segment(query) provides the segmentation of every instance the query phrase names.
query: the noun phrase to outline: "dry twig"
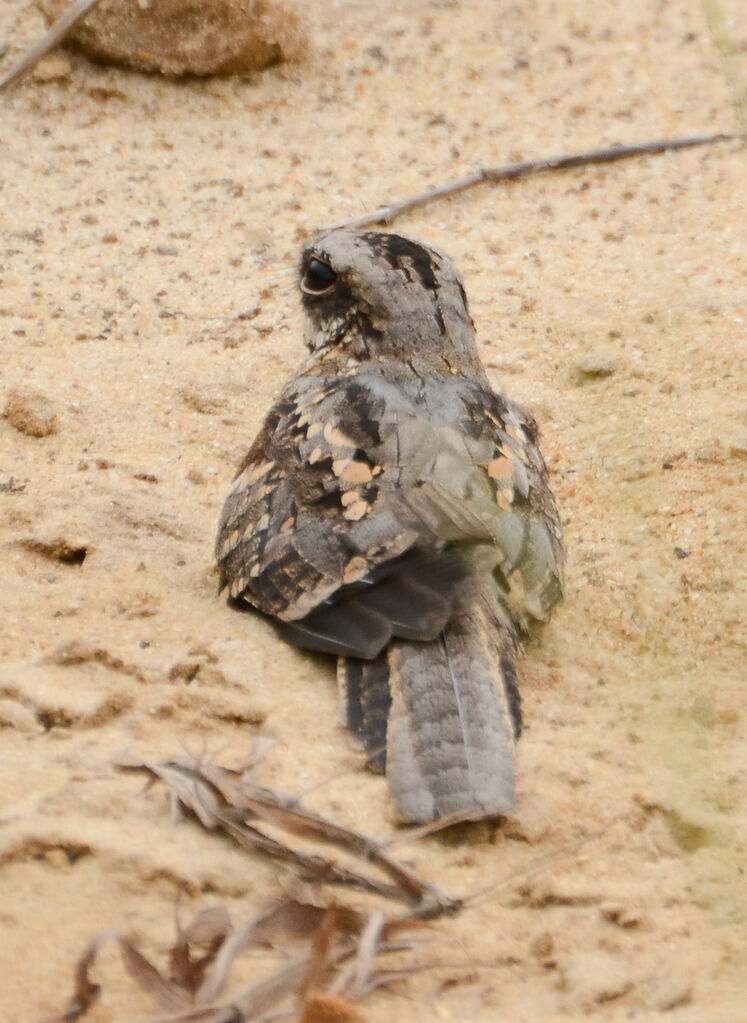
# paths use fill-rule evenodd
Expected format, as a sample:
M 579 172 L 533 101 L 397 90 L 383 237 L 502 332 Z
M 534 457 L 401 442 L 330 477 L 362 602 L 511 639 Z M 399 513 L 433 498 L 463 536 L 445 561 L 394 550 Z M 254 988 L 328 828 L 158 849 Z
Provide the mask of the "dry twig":
M 26 51 L 20 57 L 0 78 L 0 90 L 18 80 L 34 68 L 39 61 L 64 40 L 71 30 L 98 4 L 101 0 L 77 0 L 73 5 L 53 24 L 43 36 Z
M 302 807 L 297 800 L 256 785 L 250 776 L 258 756 L 250 757 L 241 767 L 234 770 L 187 755 L 157 762 L 120 759 L 116 764 L 120 769 L 144 773 L 167 784 L 181 809 L 190 813 L 207 829 L 221 829 L 244 847 L 261 851 L 299 866 L 308 877 L 354 887 L 416 905 L 420 919 L 457 911 L 460 903 L 428 883 L 409 867 L 391 858 L 382 843 L 360 832 L 350 829 Z M 293 847 L 269 834 L 259 826 L 259 822 L 276 826 L 285 832 L 333 846 L 376 866 L 392 882 L 388 885 L 367 873 L 341 866 L 321 856 Z
M 178 806 L 192 814 L 206 829 L 221 829 L 251 848 L 294 863 L 314 875 L 315 885 L 279 899 L 242 927 L 235 930 L 225 906 L 200 912 L 184 930 L 176 923 L 176 938 L 168 954 L 168 969 L 163 972 L 126 937 L 109 931 L 96 935 L 82 952 L 75 969 L 74 992 L 66 1010 L 48 1023 L 75 1023 L 98 999 L 102 989 L 90 976 L 100 947 L 108 941 L 117 942 L 126 972 L 170 1016 L 162 1023 L 266 1023 L 280 1013 L 300 1012 L 300 1023 L 329 1017 L 353 1023 L 363 1020 L 355 1004 L 372 990 L 402 980 L 419 970 L 448 965 L 444 962 L 407 960 L 383 967 L 381 956 L 412 949 L 412 943 L 398 941 L 399 934 L 439 915 L 477 905 L 523 878 L 532 876 L 604 834 L 616 817 L 594 834 L 565 849 L 540 858 L 462 900 L 447 897 L 421 879 L 414 871 L 391 859 L 381 843 L 302 808 L 296 801 L 254 784 L 250 774 L 269 746 L 259 742 L 241 767 L 234 770 L 187 755 L 153 763 L 128 759 L 119 761 L 119 768 L 146 773 L 150 782 L 164 780 Z M 366 875 L 309 855 L 267 835 L 255 825 L 257 820 L 335 847 L 376 864 L 393 882 L 387 886 Z M 283 965 L 223 999 L 236 958 L 245 949 L 278 944 L 286 957 Z M 411 903 L 405 911 L 389 916 L 380 905 L 371 911 L 331 901 L 322 888 L 329 881 L 353 884 L 381 896 Z
M 235 931 L 224 907 L 215 907 L 197 915 L 185 932 L 177 928 L 177 938 L 168 955 L 169 969 L 165 974 L 139 950 L 131 940 L 115 932 L 101 932 L 91 940 L 76 963 L 74 991 L 67 1008 L 47 1023 L 76 1023 L 99 999 L 102 988 L 89 977 L 100 948 L 109 941 L 117 942 L 126 972 L 169 1016 L 170 1023 L 234 1023 L 262 1019 L 267 1011 L 287 1002 L 304 1004 L 308 998 L 327 993 L 338 999 L 356 1000 L 374 988 L 414 972 L 418 965 L 386 971 L 376 969 L 377 955 L 411 947 L 385 940 L 412 922 L 401 918 L 387 920 L 380 910 L 368 917 L 350 907 L 318 905 L 294 899 L 281 901 L 240 929 Z M 238 954 L 249 947 L 300 940 L 307 943 L 306 951 L 291 957 L 284 965 L 232 995 L 228 1000 L 218 1003 Z M 341 972 L 341 966 L 352 958 L 352 969 Z M 198 953 L 195 946 L 207 947 Z
M 717 133 L 711 135 L 659 140 L 636 144 L 614 146 L 543 159 L 516 162 L 496 168 L 483 168 L 454 181 L 437 186 L 409 198 L 380 207 L 373 211 L 328 225 L 324 230 L 333 230 L 339 228 L 358 228 L 379 224 L 389 225 L 398 217 L 404 213 L 433 201 L 456 195 L 480 184 L 507 181 L 536 174 L 584 166 L 604 164 L 643 155 L 649 155 L 712 144 L 717 142 L 733 140 L 736 136 L 724 133 Z

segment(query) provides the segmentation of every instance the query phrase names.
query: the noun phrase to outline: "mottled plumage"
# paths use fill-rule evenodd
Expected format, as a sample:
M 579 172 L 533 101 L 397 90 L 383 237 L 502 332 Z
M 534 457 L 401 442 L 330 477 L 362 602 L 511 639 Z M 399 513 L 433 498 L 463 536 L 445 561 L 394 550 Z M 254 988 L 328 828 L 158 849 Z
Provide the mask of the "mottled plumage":
M 480 360 L 462 281 L 449 259 L 439 251 L 393 234 L 362 233 L 340 230 L 318 237 L 302 254 L 300 283 L 310 357 L 283 389 L 240 468 L 223 508 L 216 546 L 221 582 L 238 604 L 251 605 L 273 618 L 283 637 L 300 646 L 338 655 L 340 685 L 348 726 L 364 743 L 374 767 L 386 768 L 396 809 L 402 819 L 421 822 L 454 813 L 477 817 L 506 813 L 514 803 L 513 743 L 521 727 L 515 663 L 517 629 L 545 619 L 562 594 L 562 535 L 533 420 L 522 408 L 492 391 Z

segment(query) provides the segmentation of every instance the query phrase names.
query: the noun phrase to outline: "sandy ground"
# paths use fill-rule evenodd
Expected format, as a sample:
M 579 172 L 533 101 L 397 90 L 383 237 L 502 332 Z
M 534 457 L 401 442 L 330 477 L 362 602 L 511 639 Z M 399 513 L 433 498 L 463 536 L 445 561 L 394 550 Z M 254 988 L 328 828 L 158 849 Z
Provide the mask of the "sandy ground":
M 56 57 L 0 99 L 0 495 L 2 569 L 0 654 L 0 1002 L 6 1023 L 59 1013 L 69 996 L 74 957 L 97 928 L 127 932 L 157 959 L 169 943 L 176 892 L 185 914 L 222 901 L 241 922 L 278 886 L 271 870 L 188 822 L 173 822 L 164 793 L 110 767 L 118 750 L 156 759 L 191 748 L 236 763 L 259 732 L 279 740 L 260 772 L 263 781 L 294 793 L 343 771 L 308 798 L 309 805 L 385 838 L 394 831 L 384 781 L 365 772 L 337 717 L 333 666 L 283 646 L 262 621 L 230 611 L 215 593 L 211 541 L 228 482 L 273 396 L 303 355 L 292 269 L 304 232 L 483 166 L 610 143 L 737 129 L 727 81 L 696 0 L 530 3 L 356 0 L 316 5 L 315 55 L 303 66 L 226 80 L 171 82 L 93 65 L 79 56 Z M 520 802 L 515 820 L 403 847 L 401 853 L 441 886 L 460 895 L 507 878 L 489 901 L 435 927 L 425 956 L 451 963 L 365 1001 L 369 1020 L 653 1020 L 726 1023 L 746 1018 L 744 648 L 737 626 L 744 599 L 744 482 L 747 430 L 743 409 L 745 330 L 745 156 L 734 143 L 480 189 L 400 219 L 395 228 L 445 247 L 463 271 L 491 379 L 536 413 L 567 532 L 569 597 L 522 663 L 526 732 L 520 747 Z M 143 1019 L 151 1009 L 110 952 L 97 968 L 107 996 L 87 1017 L 94 1023 Z M 42 27 L 34 10 L 1 0 L 0 35 L 14 56 Z M 736 0 L 724 6 L 744 69 L 747 18 Z

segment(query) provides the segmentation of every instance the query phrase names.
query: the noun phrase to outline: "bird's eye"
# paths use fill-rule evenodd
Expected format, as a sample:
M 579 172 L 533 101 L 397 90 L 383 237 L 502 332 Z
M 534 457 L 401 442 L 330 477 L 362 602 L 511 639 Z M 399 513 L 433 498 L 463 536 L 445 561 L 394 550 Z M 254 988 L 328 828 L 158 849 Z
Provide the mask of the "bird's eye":
M 337 274 L 328 264 L 316 258 L 311 258 L 308 262 L 304 271 L 301 282 L 301 290 L 310 295 L 320 295 L 325 293 L 333 287 L 337 279 Z

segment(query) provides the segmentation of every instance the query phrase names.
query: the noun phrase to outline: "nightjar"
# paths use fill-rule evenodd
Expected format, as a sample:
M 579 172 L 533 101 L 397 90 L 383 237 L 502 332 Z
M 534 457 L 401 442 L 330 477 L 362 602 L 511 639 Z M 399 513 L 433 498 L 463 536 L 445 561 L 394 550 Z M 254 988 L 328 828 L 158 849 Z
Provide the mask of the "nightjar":
M 478 818 L 508 813 L 515 802 L 514 748 L 521 726 L 516 660 L 519 634 L 533 622 L 546 620 L 563 589 L 561 528 L 532 418 L 524 409 L 491 389 L 479 355 L 462 279 L 447 256 L 434 248 L 394 234 L 335 230 L 317 237 L 302 252 L 299 281 L 309 357 L 284 387 L 237 472 L 222 512 L 215 546 L 221 581 L 235 605 L 254 608 L 270 617 L 287 642 L 338 656 L 338 676 L 347 726 L 365 746 L 371 767 L 386 772 L 397 815 L 404 821 L 423 822 L 447 816 Z

